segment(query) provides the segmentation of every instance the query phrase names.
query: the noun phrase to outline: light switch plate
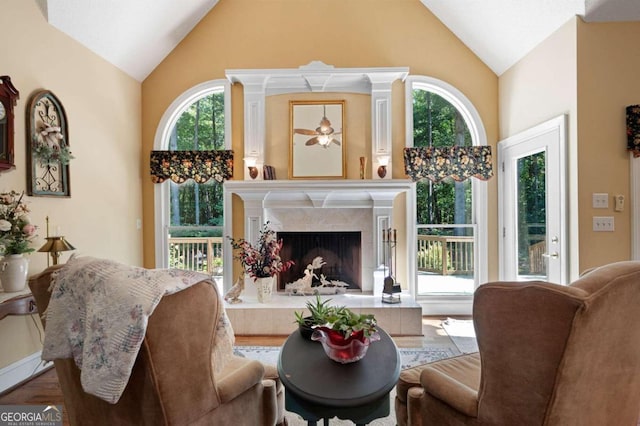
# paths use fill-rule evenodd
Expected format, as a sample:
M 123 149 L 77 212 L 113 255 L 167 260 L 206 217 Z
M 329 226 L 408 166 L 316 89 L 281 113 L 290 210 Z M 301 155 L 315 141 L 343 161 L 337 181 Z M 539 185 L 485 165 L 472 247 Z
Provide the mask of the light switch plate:
M 608 208 L 608 193 L 593 193 L 592 196 L 592 207 L 595 208 Z
M 614 217 L 601 217 L 593 216 L 593 231 L 598 232 L 614 232 Z

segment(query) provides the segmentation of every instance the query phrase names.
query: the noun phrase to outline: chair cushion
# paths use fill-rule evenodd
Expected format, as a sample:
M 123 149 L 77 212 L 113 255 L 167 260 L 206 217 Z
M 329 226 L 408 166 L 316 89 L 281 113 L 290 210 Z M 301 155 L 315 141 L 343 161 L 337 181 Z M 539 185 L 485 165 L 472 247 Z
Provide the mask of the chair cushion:
M 474 353 L 431 363 L 425 365 L 420 374 L 420 383 L 426 392 L 468 416 L 477 418 L 478 410 L 478 392 L 480 384 L 480 370 L 481 366 L 479 353 Z
M 427 367 L 461 358 L 472 357 L 478 359 L 478 383 L 479 381 L 479 354 L 477 353 L 467 355 L 463 355 L 456 357 L 430 363 L 419 365 L 402 371 L 398 380 L 396 390 L 396 394 L 399 400 L 406 404 L 408 390 L 413 387 L 421 387 L 420 376 L 423 370 Z

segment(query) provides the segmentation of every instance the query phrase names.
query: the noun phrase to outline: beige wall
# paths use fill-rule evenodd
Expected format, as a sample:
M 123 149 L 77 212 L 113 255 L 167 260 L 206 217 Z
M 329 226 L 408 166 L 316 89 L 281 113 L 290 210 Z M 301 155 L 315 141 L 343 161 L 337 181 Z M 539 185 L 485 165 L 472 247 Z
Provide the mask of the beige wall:
M 630 194 L 629 155 L 626 150 L 625 106 L 640 103 L 640 56 L 638 46 L 640 35 L 640 23 L 580 23 L 578 27 L 578 107 L 579 117 L 578 136 L 579 142 L 578 161 L 580 228 L 580 264 L 581 270 L 620 260 L 628 260 L 631 256 L 631 204 L 627 202 L 624 212 L 613 212 L 613 195 L 622 193 L 628 202 Z M 615 232 L 592 232 L 592 216 L 613 216 L 615 221 Z M 609 209 L 592 209 L 591 197 L 594 193 L 609 193 Z
M 10 76 L 20 95 L 15 111 L 15 169 L 0 174 L 0 190 L 26 190 L 26 137 L 25 132 L 26 106 L 31 93 L 43 89 L 50 90 L 60 99 L 67 113 L 70 147 L 75 157 L 70 166 L 71 198 L 27 197 L 32 219 L 39 228 L 34 248 L 42 247 L 46 234 L 45 219 L 47 215 L 81 254 L 108 258 L 136 265 L 142 264 L 142 231 L 136 229 L 136 219 L 142 217 L 141 191 L 140 112 L 140 84 L 63 33 L 50 26 L 33 0 L 3 0 L 3 9 L 0 15 L 0 27 L 4 36 L 0 48 L 0 74 Z M 0 368 L 40 349 L 30 318 L 0 321 Z M 30 275 L 42 271 L 46 266 L 46 255 L 34 252 L 30 256 Z M 70 253 L 65 253 L 61 260 L 66 261 Z
M 327 0 L 320 2 L 302 2 L 298 0 L 273 0 L 265 3 L 248 0 L 221 0 L 215 7 L 142 84 L 142 128 L 144 157 L 152 149 L 155 134 L 160 118 L 172 101 L 186 90 L 201 82 L 225 77 L 225 69 L 254 68 L 296 68 L 315 60 L 339 67 L 377 67 L 408 66 L 412 75 L 424 75 L 442 79 L 462 91 L 477 108 L 484 123 L 489 143 L 495 145 L 498 131 L 497 108 L 497 77 L 417 0 L 349 0 Z M 370 157 L 370 123 L 370 103 L 355 99 L 346 106 L 349 115 L 353 108 L 358 108 L 346 123 L 347 129 L 361 129 L 361 135 L 350 135 L 347 165 L 349 178 L 358 178 L 358 158 L 363 155 Z M 281 129 L 288 129 L 288 108 L 277 108 L 282 102 L 276 98 L 267 102 L 267 108 L 274 105 L 278 111 L 268 110 L 267 143 L 267 161 L 278 164 L 276 171 L 279 179 L 287 177 L 285 163 L 288 156 L 289 137 Z M 404 178 L 401 156 L 404 145 L 404 117 L 403 86 L 394 84 L 393 112 L 394 178 Z M 232 90 L 233 114 L 233 148 L 235 152 L 235 178 L 241 178 L 243 150 L 243 132 L 242 88 L 236 85 Z M 146 178 L 143 182 L 145 235 L 145 266 L 154 266 L 153 211 L 153 186 Z M 489 218 L 496 218 L 496 179 L 489 182 Z M 497 259 L 496 220 L 490 219 L 490 259 Z M 493 261 L 489 273 L 490 278 L 497 277 L 497 262 Z M 314 25 L 318 17 L 328 17 L 320 27 Z M 149 166 L 144 164 L 146 175 Z
M 626 151 L 625 106 L 639 103 L 640 83 L 637 74 L 640 64 L 636 42 L 640 34 L 640 23 L 586 23 L 575 17 L 537 47 L 521 61 L 499 78 L 500 138 L 505 138 L 561 114 L 569 114 L 569 138 L 568 157 L 569 181 L 570 275 L 573 280 L 584 270 L 615 261 L 631 259 L 630 202 L 624 212 L 614 212 L 612 196 L 622 193 L 629 201 L 629 156 Z M 615 220 L 615 232 L 592 232 L 592 216 L 613 216 Z M 609 193 L 609 209 L 592 209 L 592 193 Z
M 569 268 L 571 278 L 578 275 L 578 240 L 583 236 L 578 234 L 576 217 L 578 179 L 577 178 L 577 123 L 578 119 L 576 61 L 577 44 L 576 37 L 577 18 L 573 18 L 534 49 L 524 58 L 500 76 L 499 82 L 500 130 L 501 140 L 546 121 L 564 114 L 568 114 L 568 138 L 567 155 L 568 161 L 567 176 L 569 187 L 569 245 L 570 259 Z

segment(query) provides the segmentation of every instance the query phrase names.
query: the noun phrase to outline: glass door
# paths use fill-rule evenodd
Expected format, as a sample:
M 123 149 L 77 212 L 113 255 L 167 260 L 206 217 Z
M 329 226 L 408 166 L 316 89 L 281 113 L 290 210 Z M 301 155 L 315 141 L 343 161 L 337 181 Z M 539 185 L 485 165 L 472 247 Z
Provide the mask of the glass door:
M 500 180 L 499 187 L 501 244 L 500 249 L 500 278 L 504 280 L 541 280 L 564 284 L 567 280 L 567 256 L 565 232 L 566 227 L 564 146 L 565 142 L 564 117 L 560 117 L 503 141 L 499 145 Z

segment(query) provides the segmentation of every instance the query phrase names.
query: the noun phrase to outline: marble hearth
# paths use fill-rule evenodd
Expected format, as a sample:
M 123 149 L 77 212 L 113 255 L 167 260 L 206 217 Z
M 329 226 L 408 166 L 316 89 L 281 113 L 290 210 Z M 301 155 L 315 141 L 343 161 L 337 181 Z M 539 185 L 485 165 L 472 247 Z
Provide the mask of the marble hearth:
M 282 293 L 274 294 L 271 303 L 259 303 L 254 295 L 242 293 L 241 298 L 243 303 L 231 304 L 225 302 L 225 308 L 236 335 L 288 335 L 297 329 L 294 312 L 302 312 L 306 310 L 305 304 L 309 300 L 313 300 L 313 296 L 288 296 Z M 368 295 L 350 293 L 340 295 L 320 296 L 331 300 L 331 304 L 347 307 L 358 313 L 374 314 L 381 328 L 393 336 L 417 336 L 422 335 L 422 308 L 411 298 L 404 294 L 400 304 L 386 304 L 381 302 L 381 298 Z

